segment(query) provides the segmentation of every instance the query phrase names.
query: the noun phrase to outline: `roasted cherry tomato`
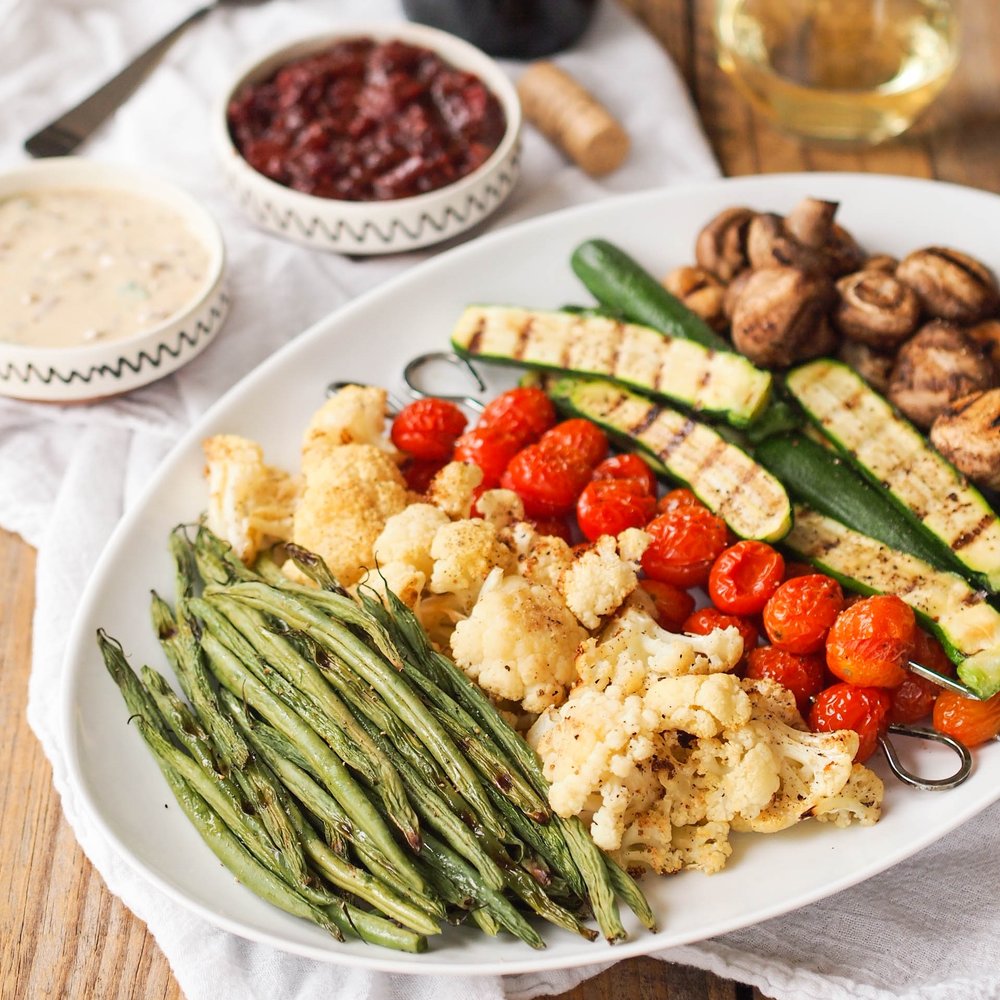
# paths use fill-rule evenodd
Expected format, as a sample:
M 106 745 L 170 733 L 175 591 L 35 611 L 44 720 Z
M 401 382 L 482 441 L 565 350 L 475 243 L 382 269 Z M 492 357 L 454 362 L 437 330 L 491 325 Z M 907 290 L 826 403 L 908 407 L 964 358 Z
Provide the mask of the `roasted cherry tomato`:
M 554 406 L 544 391 L 534 387 L 516 387 L 501 394 L 486 404 L 477 426 L 494 426 L 516 439 L 521 447 L 535 442 L 550 428 L 556 424 L 557 418 Z
M 935 729 L 960 741 L 970 748 L 995 738 L 1000 732 L 1000 693 L 985 701 L 979 701 L 948 690 L 942 690 L 933 707 L 933 725 Z
M 704 506 L 691 490 L 684 488 L 675 488 L 667 492 L 659 499 L 657 508 L 660 513 L 667 513 L 679 507 L 690 506 Z
M 506 467 L 521 448 L 517 439 L 509 435 L 501 427 L 487 425 L 476 427 L 464 434 L 456 441 L 453 456 L 454 461 L 469 462 L 478 466 L 483 472 L 483 487 L 489 489 L 497 486 Z
M 447 460 L 411 458 L 406 462 L 401 470 L 408 488 L 413 492 L 422 494 L 426 493 L 435 475 L 447 464 Z
M 522 498 L 527 516 L 534 518 L 561 517 L 572 509 L 590 476 L 590 470 L 568 454 L 546 447 L 541 441 L 519 451 L 509 463 L 504 480 Z
M 570 526 L 566 518 L 539 518 L 529 519 L 536 532 L 540 535 L 558 537 L 568 544 L 572 543 L 572 534 Z
M 894 723 L 912 724 L 930 715 L 937 697 L 943 690 L 941 686 L 908 670 L 906 678 L 901 685 L 892 691 L 892 707 L 889 720 Z M 945 676 L 953 676 L 954 667 L 937 639 L 922 629 L 916 628 L 910 659 Z
M 816 652 L 822 648 L 828 631 L 843 607 L 843 594 L 838 583 L 825 575 L 811 574 L 789 580 L 781 584 L 766 603 L 763 612 L 763 625 L 772 644 L 793 653 L 802 654 Z
M 749 654 L 745 677 L 753 679 L 770 679 L 780 684 L 793 694 L 800 714 L 805 718 L 813 699 L 823 687 L 825 674 L 823 657 L 818 654 L 799 655 L 771 646 L 753 648 Z
M 573 418 L 557 424 L 541 436 L 538 443 L 544 447 L 560 453 L 587 467 L 588 474 L 600 464 L 607 455 L 608 443 L 606 434 L 594 424 L 584 418 Z
M 640 589 L 646 592 L 654 602 L 657 622 L 663 628 L 674 633 L 683 631 L 684 623 L 693 610 L 695 603 L 694 597 L 682 588 L 666 583 L 647 579 L 640 582 Z
M 714 562 L 710 572 L 708 584 L 710 597 L 715 605 L 721 610 L 737 614 L 756 614 L 761 612 L 782 581 L 784 569 L 784 561 L 781 555 L 771 546 L 759 541 L 743 540 L 725 549 Z
M 863 687 L 898 687 L 907 678 L 906 664 L 913 645 L 916 628 L 914 612 L 906 603 L 894 595 L 877 595 L 860 600 L 841 612 L 828 633 L 826 641 L 826 658 L 830 671 L 841 680 Z
M 726 524 L 700 504 L 680 507 L 658 516 L 647 525 L 645 530 L 653 537 L 642 558 L 642 568 L 650 578 L 684 587 L 701 586 L 706 583 L 711 565 L 726 545 L 728 537 Z
M 812 575 L 816 573 L 816 568 L 807 563 L 785 560 L 783 579 L 788 580 L 797 577 Z
M 466 427 L 467 419 L 461 410 L 454 404 L 445 400 L 430 397 L 415 400 L 403 407 L 392 422 L 391 437 L 394 446 L 418 459 L 444 461 L 451 457 L 455 443 Z
M 751 619 L 725 613 L 713 607 L 705 607 L 689 615 L 683 624 L 682 632 L 702 635 L 706 635 L 718 628 L 734 627 L 738 629 L 743 639 L 743 655 L 740 661 L 745 661 L 750 652 L 757 647 L 759 635 L 758 628 Z
M 635 453 L 625 453 L 608 457 L 598 464 L 593 473 L 593 479 L 631 479 L 639 481 L 643 484 L 645 492 L 655 497 L 657 489 L 657 479 L 647 462 Z
M 859 687 L 844 683 L 839 683 L 823 689 L 815 698 L 808 719 L 810 727 L 814 732 L 829 732 L 848 728 L 859 734 L 859 747 L 854 759 L 858 763 L 868 759 L 878 746 L 878 737 L 886 732 L 891 701 L 890 693 L 883 688 Z
M 656 507 L 655 498 L 647 492 L 640 481 L 633 479 L 600 479 L 589 482 L 580 494 L 576 504 L 577 521 L 583 536 L 592 541 L 603 535 L 616 536 L 626 529 L 645 526 L 655 513 Z

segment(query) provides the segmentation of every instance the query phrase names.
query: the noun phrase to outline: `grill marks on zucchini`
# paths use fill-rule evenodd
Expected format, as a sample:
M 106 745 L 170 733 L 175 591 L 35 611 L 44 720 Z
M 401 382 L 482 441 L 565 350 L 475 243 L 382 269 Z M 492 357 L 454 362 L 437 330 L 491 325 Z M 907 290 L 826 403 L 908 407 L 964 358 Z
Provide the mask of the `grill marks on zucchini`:
M 904 517 L 911 518 L 940 549 L 944 557 L 956 558 L 966 572 L 991 590 L 1000 591 L 1000 522 L 980 492 L 968 482 L 928 444 L 919 431 L 892 409 L 891 405 L 844 365 L 824 358 L 795 369 L 785 378 L 789 389 L 827 438 L 874 484 L 883 488 Z
M 797 555 L 839 580 L 845 587 L 865 594 L 880 593 L 895 594 L 911 606 L 923 623 L 936 634 L 951 659 L 957 664 L 959 678 L 981 697 L 989 697 L 1000 690 L 1000 612 L 991 606 L 983 592 L 975 590 L 958 574 L 939 570 L 915 556 L 897 551 L 832 519 L 807 508 L 796 506 L 794 524 L 783 544 Z
M 771 376 L 737 354 L 712 350 L 692 340 L 667 337 L 653 329 L 600 316 L 497 306 L 471 306 L 462 314 L 452 335 L 452 345 L 459 354 L 504 363 L 606 378 L 680 404 L 695 411 L 717 414 L 736 426 L 745 426 L 758 416 L 770 398 Z
M 591 419 L 615 437 L 642 451 L 656 471 L 688 485 L 697 496 L 741 537 L 773 541 L 785 536 L 790 526 L 791 506 L 782 484 L 738 447 L 724 440 L 715 430 L 690 417 L 606 381 L 548 377 L 542 384 L 560 409 Z

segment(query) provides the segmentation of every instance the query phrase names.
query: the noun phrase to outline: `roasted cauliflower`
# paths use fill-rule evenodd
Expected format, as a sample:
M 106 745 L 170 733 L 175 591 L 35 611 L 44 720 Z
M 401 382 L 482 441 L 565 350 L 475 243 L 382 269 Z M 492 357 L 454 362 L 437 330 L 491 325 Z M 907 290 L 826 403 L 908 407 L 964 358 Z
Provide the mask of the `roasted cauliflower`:
M 521 703 L 528 712 L 539 712 L 562 701 L 575 676 L 574 657 L 586 634 L 554 590 L 542 584 L 534 584 L 515 574 L 504 576 L 500 567 L 491 573 L 467 619 L 458 622 L 451 637 L 451 649 L 456 663 L 493 697 Z
M 205 474 L 208 481 L 209 495 L 206 522 L 210 530 L 230 543 L 241 560 L 251 563 L 261 548 L 275 541 L 286 541 L 292 537 L 294 511 L 299 487 L 289 474 L 265 464 L 260 444 L 235 435 L 216 435 L 205 440 L 202 445 L 206 460 Z

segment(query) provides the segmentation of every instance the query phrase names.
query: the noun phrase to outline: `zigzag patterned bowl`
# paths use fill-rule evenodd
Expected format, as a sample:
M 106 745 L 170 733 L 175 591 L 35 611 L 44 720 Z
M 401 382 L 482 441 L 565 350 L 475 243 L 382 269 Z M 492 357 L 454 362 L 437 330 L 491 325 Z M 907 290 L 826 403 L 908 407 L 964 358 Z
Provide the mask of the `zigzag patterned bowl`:
M 416 249 L 446 240 L 474 226 L 498 208 L 510 193 L 519 175 L 522 117 L 516 90 L 507 76 L 490 57 L 466 42 L 446 32 L 417 24 L 403 23 L 363 24 L 296 41 L 246 65 L 222 97 L 214 116 L 215 143 L 225 176 L 238 202 L 258 226 L 287 239 L 310 247 L 355 255 L 387 254 Z M 345 38 L 369 37 L 379 40 L 396 39 L 433 50 L 454 66 L 476 74 L 498 98 L 506 115 L 507 129 L 500 144 L 489 159 L 474 172 L 441 189 L 413 197 L 377 202 L 356 202 L 317 197 L 278 184 L 252 168 L 235 148 L 228 131 L 226 111 L 231 98 L 244 84 L 268 78 L 284 63 L 323 49 Z
M 83 402 L 126 392 L 168 375 L 202 351 L 215 337 L 228 311 L 229 300 L 224 281 L 225 252 L 221 234 L 212 217 L 188 194 L 148 173 L 125 167 L 69 157 L 48 159 L 5 173 L 0 179 L 0 198 L 42 189 L 95 188 L 131 193 L 167 204 L 183 218 L 209 251 L 209 264 L 196 298 L 183 310 L 159 325 L 127 338 L 72 348 L 45 348 L 0 342 L 0 394 L 26 400 L 68 403 Z

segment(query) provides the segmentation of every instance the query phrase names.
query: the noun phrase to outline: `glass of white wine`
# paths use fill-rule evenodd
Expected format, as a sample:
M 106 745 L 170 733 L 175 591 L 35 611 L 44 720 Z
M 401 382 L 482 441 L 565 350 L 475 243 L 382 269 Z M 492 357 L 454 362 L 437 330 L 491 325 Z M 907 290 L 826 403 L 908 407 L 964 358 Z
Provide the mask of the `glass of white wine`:
M 936 97 L 950 78 L 958 58 L 959 0 L 716 0 L 715 26 L 720 66 L 757 108 L 785 130 L 808 138 L 859 143 L 877 143 L 903 133 Z

